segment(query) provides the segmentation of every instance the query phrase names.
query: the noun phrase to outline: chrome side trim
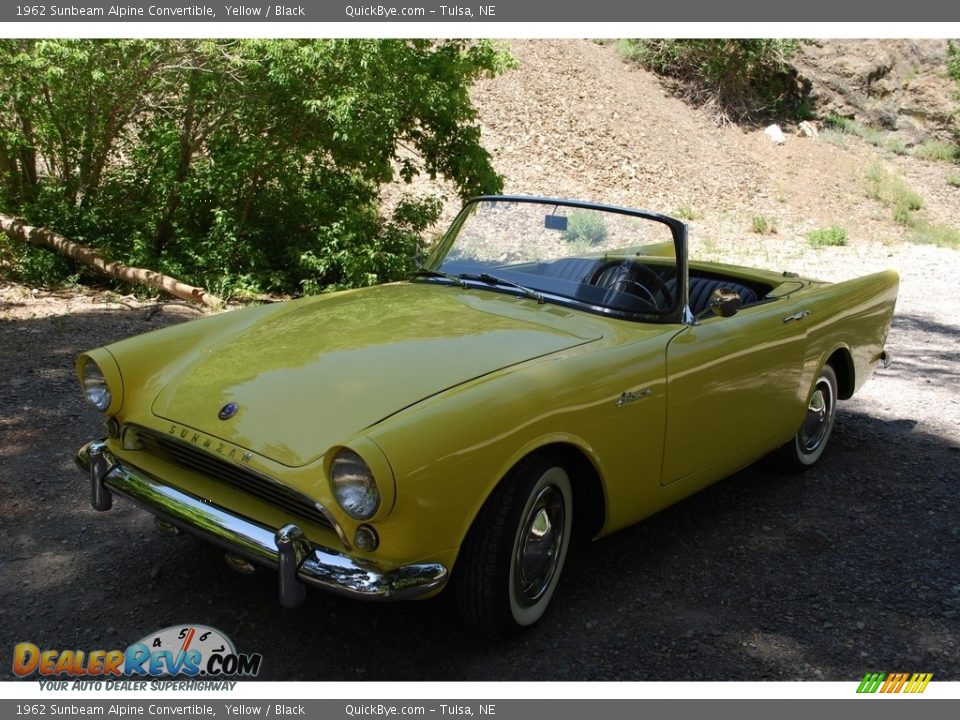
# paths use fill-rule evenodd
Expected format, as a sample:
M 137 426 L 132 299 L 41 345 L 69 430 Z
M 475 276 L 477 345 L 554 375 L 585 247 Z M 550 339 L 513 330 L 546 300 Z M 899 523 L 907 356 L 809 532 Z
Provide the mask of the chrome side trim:
M 229 552 L 278 570 L 278 590 L 281 604 L 290 608 L 304 600 L 304 582 L 342 595 L 374 600 L 411 599 L 441 589 L 448 580 L 448 570 L 442 565 L 434 563 L 413 564 L 384 572 L 367 562 L 309 542 L 297 526 L 290 523 L 277 531 L 185 491 L 173 488 L 135 468 L 121 464 L 101 440 L 87 444 L 78 451 L 75 462 L 90 475 L 92 490 L 91 500 L 95 508 L 105 510 L 103 498 L 118 494 L 172 525 L 201 538 Z

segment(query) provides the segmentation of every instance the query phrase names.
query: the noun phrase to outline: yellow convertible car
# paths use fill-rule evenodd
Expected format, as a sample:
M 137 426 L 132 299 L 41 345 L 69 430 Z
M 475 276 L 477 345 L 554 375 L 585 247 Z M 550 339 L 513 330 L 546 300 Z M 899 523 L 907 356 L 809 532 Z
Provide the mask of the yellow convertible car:
M 386 600 L 428 597 L 449 585 L 466 624 L 482 634 L 504 638 L 541 619 L 556 590 L 570 542 L 600 537 L 636 522 L 776 450 L 786 464 L 800 468 L 818 461 L 827 445 L 837 406 L 889 359 L 884 347 L 899 284 L 893 271 L 831 284 L 782 273 L 690 261 L 685 223 L 655 213 L 558 199 L 490 196 L 469 201 L 431 256 L 409 281 L 237 310 L 125 340 L 80 355 L 76 368 L 87 400 L 105 415 L 105 437 L 81 447 L 76 460 L 89 476 L 93 508 L 108 511 L 116 494 L 154 514 L 162 529 L 192 533 L 224 549 L 230 566 L 244 572 L 259 564 L 277 570 L 280 603 L 295 607 L 309 585 L 362 599 Z

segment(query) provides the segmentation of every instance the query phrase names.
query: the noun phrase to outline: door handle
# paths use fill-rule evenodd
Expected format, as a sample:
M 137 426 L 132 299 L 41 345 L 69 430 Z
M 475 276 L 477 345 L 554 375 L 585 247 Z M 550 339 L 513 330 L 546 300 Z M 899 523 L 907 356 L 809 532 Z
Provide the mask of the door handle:
M 783 318 L 783 322 L 786 323 L 793 321 L 800 321 L 806 317 L 811 313 L 808 311 L 801 311 L 788 316 Z

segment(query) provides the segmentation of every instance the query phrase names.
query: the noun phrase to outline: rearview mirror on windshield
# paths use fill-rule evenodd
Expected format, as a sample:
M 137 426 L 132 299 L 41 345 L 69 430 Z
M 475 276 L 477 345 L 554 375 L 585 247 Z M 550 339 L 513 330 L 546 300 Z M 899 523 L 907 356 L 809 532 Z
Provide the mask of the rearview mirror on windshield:
M 546 229 L 563 231 L 567 230 L 568 224 L 567 216 L 555 215 L 545 215 L 544 226 Z

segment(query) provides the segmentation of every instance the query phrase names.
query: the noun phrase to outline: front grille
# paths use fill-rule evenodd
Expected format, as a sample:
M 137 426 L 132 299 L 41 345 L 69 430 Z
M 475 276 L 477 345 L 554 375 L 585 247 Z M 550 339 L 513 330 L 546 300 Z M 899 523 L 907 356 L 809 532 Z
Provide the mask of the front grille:
M 188 444 L 160 433 L 137 427 L 135 431 L 143 451 L 225 484 L 256 497 L 293 515 L 325 527 L 331 527 L 331 523 L 310 498 L 280 484 L 266 476 L 214 456 Z

